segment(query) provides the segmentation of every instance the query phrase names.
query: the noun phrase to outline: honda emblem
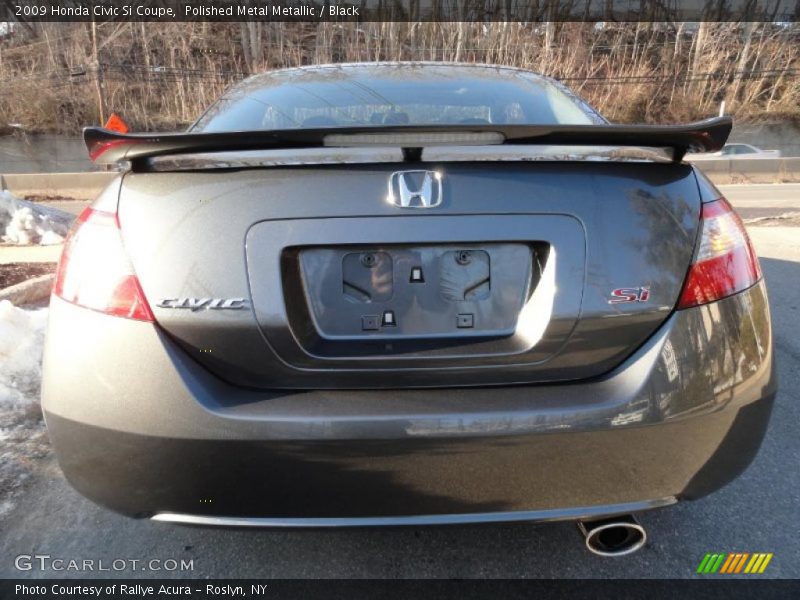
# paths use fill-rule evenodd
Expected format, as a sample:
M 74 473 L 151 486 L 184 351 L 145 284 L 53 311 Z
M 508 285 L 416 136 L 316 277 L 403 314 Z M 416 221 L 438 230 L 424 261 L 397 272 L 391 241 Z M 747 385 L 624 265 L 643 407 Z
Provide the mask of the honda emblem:
M 417 170 L 415 171 L 404 171 L 394 172 L 389 179 L 389 188 L 388 201 L 395 206 L 402 208 L 432 208 L 440 205 L 442 201 L 442 176 L 440 172 Z

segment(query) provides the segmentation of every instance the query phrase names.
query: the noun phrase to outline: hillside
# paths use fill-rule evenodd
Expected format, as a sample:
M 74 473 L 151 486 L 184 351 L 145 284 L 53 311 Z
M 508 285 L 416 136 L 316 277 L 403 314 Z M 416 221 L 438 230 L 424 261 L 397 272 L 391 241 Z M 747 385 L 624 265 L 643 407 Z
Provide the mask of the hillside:
M 676 122 L 716 115 L 721 102 L 740 120 L 800 119 L 800 27 L 796 24 L 733 23 L 642 23 L 614 24 L 572 23 L 323 23 L 105 23 L 14 24 L 0 41 L 0 129 L 16 123 L 33 132 L 76 133 L 83 125 L 102 122 L 111 111 L 119 113 L 137 130 L 175 129 L 193 121 L 228 85 L 250 74 L 274 68 L 320 63 L 383 60 L 426 60 L 494 63 L 523 67 L 561 79 L 615 122 Z

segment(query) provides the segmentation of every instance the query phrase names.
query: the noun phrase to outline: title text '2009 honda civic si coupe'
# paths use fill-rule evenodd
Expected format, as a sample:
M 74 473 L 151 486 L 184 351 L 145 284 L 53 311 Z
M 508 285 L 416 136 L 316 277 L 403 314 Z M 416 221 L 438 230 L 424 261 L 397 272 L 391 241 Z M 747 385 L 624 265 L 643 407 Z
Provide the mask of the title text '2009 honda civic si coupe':
M 127 515 L 180 523 L 241 526 L 387 525 L 569 519 L 579 521 L 592 551 L 607 554 L 627 553 L 644 544 L 645 533 L 632 514 L 707 495 L 738 476 L 752 460 L 764 434 L 776 389 L 769 310 L 760 267 L 739 217 L 706 177 L 681 159 L 685 153 L 720 150 L 732 126 L 728 117 L 675 126 L 613 125 L 556 81 L 513 68 L 425 63 L 376 63 L 287 69 L 253 77 L 231 88 L 184 134 L 123 134 L 93 127 L 84 132 L 89 153 L 98 164 L 125 161 L 126 168 L 80 218 L 66 242 L 55 285 L 45 351 L 43 397 L 46 421 L 61 467 L 74 488 L 98 503 Z

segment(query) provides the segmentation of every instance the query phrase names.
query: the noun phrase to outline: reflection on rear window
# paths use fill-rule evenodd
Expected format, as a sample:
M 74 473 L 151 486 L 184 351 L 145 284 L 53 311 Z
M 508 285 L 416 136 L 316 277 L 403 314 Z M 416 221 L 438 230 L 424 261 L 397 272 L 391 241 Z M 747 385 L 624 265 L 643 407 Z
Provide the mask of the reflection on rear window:
M 231 89 L 201 117 L 193 129 L 207 132 L 328 127 L 448 124 L 591 124 L 602 120 L 591 108 L 547 79 L 518 71 L 485 67 L 478 68 L 431 65 L 367 65 L 354 67 L 328 67 L 282 71 L 250 78 Z

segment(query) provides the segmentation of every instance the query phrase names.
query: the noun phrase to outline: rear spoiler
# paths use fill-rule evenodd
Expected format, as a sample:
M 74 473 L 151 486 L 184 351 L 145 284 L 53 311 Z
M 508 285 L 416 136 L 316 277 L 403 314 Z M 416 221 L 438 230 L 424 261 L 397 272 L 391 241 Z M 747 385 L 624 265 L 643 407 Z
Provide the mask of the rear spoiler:
M 97 127 L 84 128 L 83 136 L 91 159 L 97 164 L 111 164 L 122 160 L 137 161 L 159 156 L 214 152 L 306 148 L 382 146 L 403 148 L 404 158 L 409 161 L 420 161 L 423 148 L 433 146 L 504 145 L 612 146 L 669 148 L 673 150 L 673 160 L 679 162 L 687 152 L 713 152 L 722 149 L 732 129 L 732 119 L 726 116 L 683 125 L 496 125 L 489 124 L 461 125 L 374 126 L 203 133 L 152 133 L 124 134 Z

